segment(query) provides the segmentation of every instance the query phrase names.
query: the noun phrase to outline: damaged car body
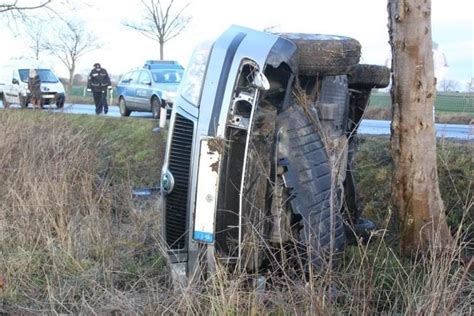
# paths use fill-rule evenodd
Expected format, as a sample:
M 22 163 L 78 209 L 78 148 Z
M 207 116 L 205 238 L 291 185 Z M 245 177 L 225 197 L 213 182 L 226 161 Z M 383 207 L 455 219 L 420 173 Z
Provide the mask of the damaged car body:
M 347 242 L 345 222 L 357 222 L 360 213 L 355 202 L 355 185 L 350 172 L 352 143 L 350 138 L 355 132 L 371 88 L 371 82 L 358 91 L 350 80 L 350 72 L 359 65 L 360 45 L 356 40 L 341 37 L 300 34 L 271 34 L 233 25 L 215 41 L 204 43 L 197 47 L 191 59 L 178 92 L 172 113 L 161 183 L 164 218 L 163 234 L 173 275 L 190 279 L 199 278 L 213 271 L 217 264 L 258 272 L 270 268 L 274 261 L 283 261 L 297 254 L 302 255 L 306 266 L 322 266 L 328 254 L 341 253 Z M 335 49 L 329 56 L 317 52 L 321 47 Z M 346 208 L 351 214 L 348 219 L 342 215 Z M 351 106 L 358 106 L 359 112 L 351 110 Z

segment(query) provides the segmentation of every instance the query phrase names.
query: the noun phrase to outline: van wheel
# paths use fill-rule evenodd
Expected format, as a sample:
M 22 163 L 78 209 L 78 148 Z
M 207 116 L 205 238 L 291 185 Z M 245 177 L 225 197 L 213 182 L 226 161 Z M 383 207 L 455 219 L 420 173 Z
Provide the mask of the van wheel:
M 298 48 L 298 66 L 300 74 L 307 76 L 326 75 L 338 75 L 347 74 L 351 66 L 358 64 L 361 52 L 361 44 L 356 40 L 348 37 L 338 36 L 313 34 L 291 33 L 284 33 L 279 35 L 290 40 L 295 43 Z
M 151 102 L 151 106 L 152 114 L 154 119 L 160 119 L 161 107 L 161 106 L 160 102 L 158 98 L 154 97 Z
M 127 107 L 126 104 L 125 99 L 122 97 L 120 97 L 119 102 L 119 109 L 121 116 L 126 117 L 130 116 L 131 112 Z
M 304 272 L 308 272 L 311 266 L 315 269 L 319 269 L 329 262 L 336 262 L 330 259 L 339 254 L 344 250 L 346 243 L 346 237 L 340 209 L 335 205 L 337 190 L 332 184 L 332 174 L 326 146 L 323 141 L 319 130 L 301 106 L 294 104 L 282 112 L 278 117 L 277 123 L 278 135 L 277 151 L 278 165 L 284 170 L 282 176 L 289 195 L 290 205 L 292 211 L 291 230 L 295 240 L 290 243 L 288 258 L 296 258 L 297 263 L 301 257 Z
M 56 102 L 56 108 L 58 109 L 62 109 L 64 107 L 65 101 L 65 97 L 61 97 L 63 98 L 59 98 Z
M 26 97 L 21 95 L 19 97 L 20 107 L 23 108 L 27 108 L 28 106 L 28 101 Z

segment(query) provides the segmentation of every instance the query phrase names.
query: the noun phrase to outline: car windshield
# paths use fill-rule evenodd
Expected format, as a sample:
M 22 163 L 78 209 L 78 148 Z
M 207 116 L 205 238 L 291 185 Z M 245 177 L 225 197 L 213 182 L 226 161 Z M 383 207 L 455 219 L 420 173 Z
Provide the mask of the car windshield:
M 183 71 L 182 70 L 174 69 L 160 69 L 158 70 L 153 70 L 151 71 L 153 78 L 154 81 L 158 83 L 163 83 L 176 84 L 180 83 L 183 75 Z
M 51 70 L 47 69 L 36 69 L 40 78 L 41 83 L 56 83 L 59 81 L 58 79 Z M 26 82 L 24 83 L 28 82 L 29 69 L 20 69 L 19 72 L 20 77 L 21 81 Z

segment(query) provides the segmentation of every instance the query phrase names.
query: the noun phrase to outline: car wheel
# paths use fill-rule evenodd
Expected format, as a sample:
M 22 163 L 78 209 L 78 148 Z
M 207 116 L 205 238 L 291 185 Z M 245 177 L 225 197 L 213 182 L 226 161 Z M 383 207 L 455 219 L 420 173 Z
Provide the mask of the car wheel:
M 155 119 L 160 119 L 161 107 L 161 106 L 160 102 L 158 98 L 154 97 L 151 102 L 151 108 L 154 120 Z
M 289 33 L 284 33 L 279 35 L 290 40 L 295 43 L 298 48 L 298 66 L 300 74 L 308 76 L 323 75 L 338 75 L 347 74 L 351 66 L 358 64 L 361 52 L 361 44 L 356 40 L 351 38 L 340 36 L 323 35 L 313 34 Z
M 58 109 L 62 109 L 64 107 L 65 101 L 65 97 L 63 97 L 59 98 L 56 102 L 56 108 Z
M 348 74 L 348 80 L 350 88 L 362 88 L 366 89 L 379 88 L 384 88 L 388 86 L 390 82 L 390 69 L 384 66 L 364 64 L 358 64 L 351 68 Z
M 23 108 L 27 108 L 28 106 L 28 101 L 26 97 L 21 95 L 19 97 L 20 107 Z
M 131 112 L 128 108 L 127 108 L 125 99 L 122 97 L 120 97 L 119 102 L 119 109 L 121 116 L 126 117 L 130 116 Z
M 340 254 L 344 250 L 346 243 L 346 238 L 343 220 L 340 210 L 336 202 L 342 199 L 337 189 L 333 183 L 332 170 L 328 156 L 328 150 L 315 123 L 303 107 L 295 104 L 286 109 L 278 116 L 277 125 L 279 136 L 277 147 L 279 168 L 284 170 L 282 176 L 289 195 L 290 205 L 292 212 L 292 231 L 294 238 L 292 249 L 300 259 L 304 259 L 303 267 L 306 273 L 309 267 L 320 268 L 334 255 Z

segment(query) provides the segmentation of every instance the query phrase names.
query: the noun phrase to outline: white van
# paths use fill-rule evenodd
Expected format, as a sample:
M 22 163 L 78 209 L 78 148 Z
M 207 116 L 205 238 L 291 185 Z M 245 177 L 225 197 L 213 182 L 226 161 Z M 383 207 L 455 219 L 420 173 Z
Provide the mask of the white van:
M 3 104 L 19 104 L 23 108 L 28 107 L 30 100 L 30 92 L 28 89 L 28 77 L 30 69 L 36 69 L 41 81 L 42 99 L 42 106 L 51 104 L 55 104 L 57 108 L 61 108 L 64 106 L 65 98 L 65 92 L 64 87 L 50 67 L 42 65 L 37 62 L 30 62 L 19 60 L 11 64 L 0 68 L 0 92 Z

